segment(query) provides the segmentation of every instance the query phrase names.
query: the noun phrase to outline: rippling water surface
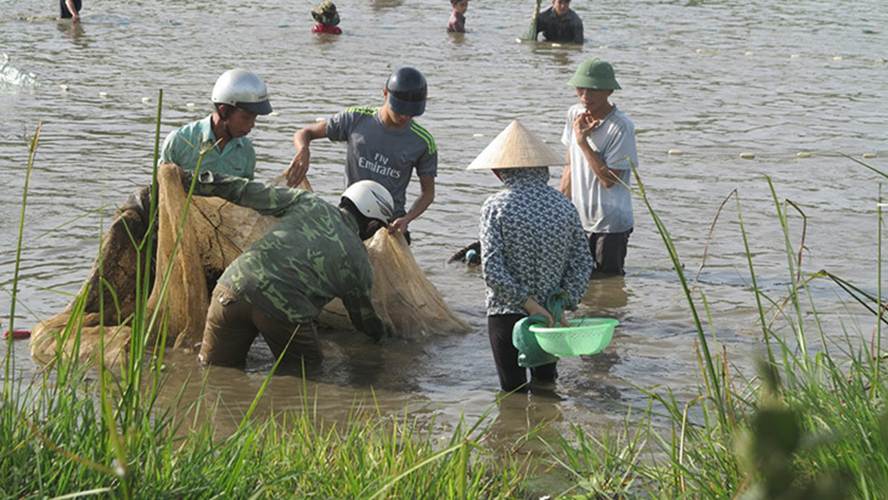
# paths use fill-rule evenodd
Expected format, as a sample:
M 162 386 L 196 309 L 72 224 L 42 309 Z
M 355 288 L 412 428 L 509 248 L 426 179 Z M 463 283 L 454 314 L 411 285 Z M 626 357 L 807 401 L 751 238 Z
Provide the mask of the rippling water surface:
M 277 114 L 261 118 L 251 135 L 258 154 L 257 178 L 278 175 L 292 157 L 291 134 L 299 127 L 351 105 L 380 105 L 385 77 L 399 64 L 419 67 L 430 81 L 429 111 L 419 120 L 436 136 L 440 158 L 436 203 L 412 226 L 416 258 L 450 304 L 474 326 L 468 335 L 371 347 L 359 336 L 330 332 L 325 338 L 326 362 L 304 382 L 290 375 L 275 378 L 265 409 L 301 406 L 306 389 L 326 416 L 345 415 L 357 400 L 368 400 L 371 386 L 382 410 L 397 413 L 406 408 L 451 424 L 462 414 L 474 418 L 494 404 L 497 382 L 485 330 L 482 280 L 477 272 L 443 264 L 452 252 L 476 237 L 479 206 L 499 185 L 491 175 L 463 169 L 512 118 L 517 118 L 557 146 L 567 109 L 576 99 L 565 83 L 580 60 L 595 56 L 612 61 L 623 89 L 613 99 L 637 124 L 640 170 L 653 202 L 672 234 L 691 278 L 701 264 L 710 224 L 725 196 L 738 189 L 761 283 L 771 294 L 782 295 L 789 281 L 780 230 L 764 174 L 772 176 L 780 199 L 792 199 L 807 215 L 805 269 L 825 268 L 875 290 L 877 176 L 835 153 L 877 154 L 870 164 L 885 169 L 888 12 L 880 0 L 772 2 L 573 2 L 586 24 L 587 45 L 580 48 L 515 43 L 528 19 L 530 2 L 483 1 L 471 3 L 466 36 L 447 36 L 448 2 L 427 0 L 339 1 L 345 35 L 327 40 L 310 35 L 309 2 L 253 1 L 203 3 L 86 1 L 81 28 L 55 20 L 45 1 L 0 2 L 0 207 L 0 313 L 8 316 L 27 137 L 40 121 L 44 126 L 30 192 L 16 324 L 28 326 L 62 308 L 86 276 L 96 252 L 100 229 L 128 193 L 149 179 L 157 90 L 165 90 L 162 133 L 209 113 L 208 95 L 217 75 L 234 65 L 252 68 L 267 80 Z M 556 396 L 500 407 L 497 427 L 520 431 L 528 416 L 596 426 L 646 403 L 637 387 L 664 386 L 686 396 L 698 383 L 691 318 L 665 251 L 643 205 L 636 199 L 636 227 L 631 239 L 625 279 L 595 280 L 582 304 L 582 314 L 615 316 L 622 322 L 611 348 L 602 357 L 562 360 Z M 697 286 L 705 292 L 713 310 L 713 333 L 742 369 L 761 348 L 733 201 L 722 213 Z M 248 404 L 272 360 L 261 347 L 251 357 L 251 371 L 212 370 L 206 393 L 231 409 L 231 421 Z M 320 140 L 313 145 L 312 185 L 332 202 L 343 187 L 344 146 Z M 830 334 L 841 335 L 838 314 L 849 320 L 859 312 L 824 282 L 813 289 Z M 201 378 L 192 355 L 177 354 L 169 362 L 171 379 Z M 33 373 L 25 342 L 14 345 L 18 367 Z M 868 336 L 873 322 L 862 315 L 850 330 Z M 791 215 L 796 246 L 801 233 L 800 217 Z

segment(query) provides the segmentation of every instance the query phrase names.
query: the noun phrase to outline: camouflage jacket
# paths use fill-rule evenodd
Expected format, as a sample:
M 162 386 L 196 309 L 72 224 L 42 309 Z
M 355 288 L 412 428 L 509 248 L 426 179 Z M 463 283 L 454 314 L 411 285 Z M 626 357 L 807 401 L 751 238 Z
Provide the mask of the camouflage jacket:
M 315 320 L 325 305 L 335 297 L 341 298 L 355 327 L 376 339 L 383 335 L 385 326 L 376 314 L 371 302 L 372 271 L 366 250 L 358 234 L 358 228 L 354 218 L 310 192 L 283 187 L 271 187 L 242 178 L 203 172 L 193 191 L 196 195 L 220 197 L 263 214 L 277 217 L 280 221 L 228 266 L 219 281 L 252 304 L 273 317 L 296 324 Z M 184 177 L 190 183 L 190 173 Z

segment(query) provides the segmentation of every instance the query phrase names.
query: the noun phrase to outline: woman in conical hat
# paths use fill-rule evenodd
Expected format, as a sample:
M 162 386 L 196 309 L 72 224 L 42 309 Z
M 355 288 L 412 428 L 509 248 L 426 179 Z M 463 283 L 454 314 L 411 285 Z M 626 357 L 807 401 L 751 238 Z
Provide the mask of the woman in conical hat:
M 548 185 L 549 175 L 548 166 L 562 164 L 562 158 L 516 120 L 511 123 L 469 166 L 469 170 L 491 169 L 506 187 L 487 199 L 481 210 L 480 235 L 483 274 L 487 288 L 486 299 L 489 337 L 502 391 L 526 390 L 527 372 L 518 363 L 518 352 L 512 343 L 512 331 L 516 322 L 529 315 L 543 315 L 551 325 L 554 320 L 543 305 L 550 296 L 563 292 L 565 309 L 574 309 L 587 288 L 593 265 L 586 238 L 575 208 L 561 193 Z M 555 362 L 531 369 L 532 382 L 552 382 L 557 375 Z

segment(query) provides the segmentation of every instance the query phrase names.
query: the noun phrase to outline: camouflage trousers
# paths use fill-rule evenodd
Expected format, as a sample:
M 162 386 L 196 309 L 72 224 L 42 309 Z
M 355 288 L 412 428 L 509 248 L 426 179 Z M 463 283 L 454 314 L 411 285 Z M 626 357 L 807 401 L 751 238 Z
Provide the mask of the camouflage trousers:
M 247 354 L 257 334 L 261 334 L 274 355 L 278 357 L 286 350 L 282 363 L 293 364 L 318 361 L 321 357 L 316 328 L 314 323 L 293 324 L 275 319 L 251 304 L 222 284 L 217 284 L 213 292 L 208 310 L 199 359 L 202 364 L 240 367 L 244 366 Z

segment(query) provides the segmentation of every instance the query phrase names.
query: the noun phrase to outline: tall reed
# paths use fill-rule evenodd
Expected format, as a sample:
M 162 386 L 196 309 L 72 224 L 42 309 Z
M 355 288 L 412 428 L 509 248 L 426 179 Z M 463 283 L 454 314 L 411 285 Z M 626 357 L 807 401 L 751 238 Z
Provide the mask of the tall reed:
M 8 330 L 6 355 L 4 361 L 4 385 L 3 394 L 6 399 L 10 396 L 11 386 L 15 369 L 12 351 L 15 326 L 15 316 L 18 294 L 18 287 L 25 218 L 30 179 L 39 142 L 40 133 L 42 129 L 42 124 L 38 124 L 29 142 L 29 153 L 25 170 L 23 191 L 18 229 L 13 277 Z
M 879 336 L 884 309 L 881 299 L 881 209 L 877 210 L 877 297 L 868 296 L 877 306 L 873 342 L 847 335 L 827 335 L 809 286 L 813 280 L 829 277 L 847 291 L 860 290 L 825 271 L 805 273 L 790 237 L 790 220 L 784 207 L 794 207 L 802 217 L 803 248 L 806 217 L 792 200 L 781 201 L 770 178 L 765 178 L 782 235 L 789 283 L 783 298 L 760 288 L 738 194 L 736 203 L 740 234 L 752 283 L 752 291 L 767 354 L 754 378 L 728 369 L 727 350 L 719 356 L 711 356 L 696 313 L 695 298 L 686 285 L 674 243 L 648 197 L 637 173 L 639 195 L 651 214 L 689 304 L 701 347 L 700 375 L 704 383 L 699 395 L 685 403 L 669 393 L 649 393 L 652 399 L 666 409 L 666 422 L 650 411 L 609 435 L 621 436 L 625 429 L 635 429 L 634 442 L 651 442 L 649 460 L 640 460 L 633 452 L 637 445 L 612 439 L 590 440 L 584 432 L 575 442 L 562 442 L 563 453 L 572 459 L 565 466 L 576 476 L 593 478 L 606 462 L 616 477 L 622 478 L 615 488 L 580 480 L 576 487 L 593 495 L 643 494 L 660 498 L 795 498 L 818 499 L 855 497 L 880 499 L 888 488 L 888 412 L 884 406 L 888 393 L 884 380 Z M 707 419 L 705 407 L 721 391 L 720 419 Z M 811 351 L 808 325 L 812 325 L 821 338 L 822 350 Z M 694 406 L 700 406 L 703 419 L 689 417 Z M 829 346 L 837 346 L 843 357 L 834 359 Z M 792 337 L 784 339 L 780 327 L 788 326 Z M 722 367 L 718 377 L 716 366 Z

